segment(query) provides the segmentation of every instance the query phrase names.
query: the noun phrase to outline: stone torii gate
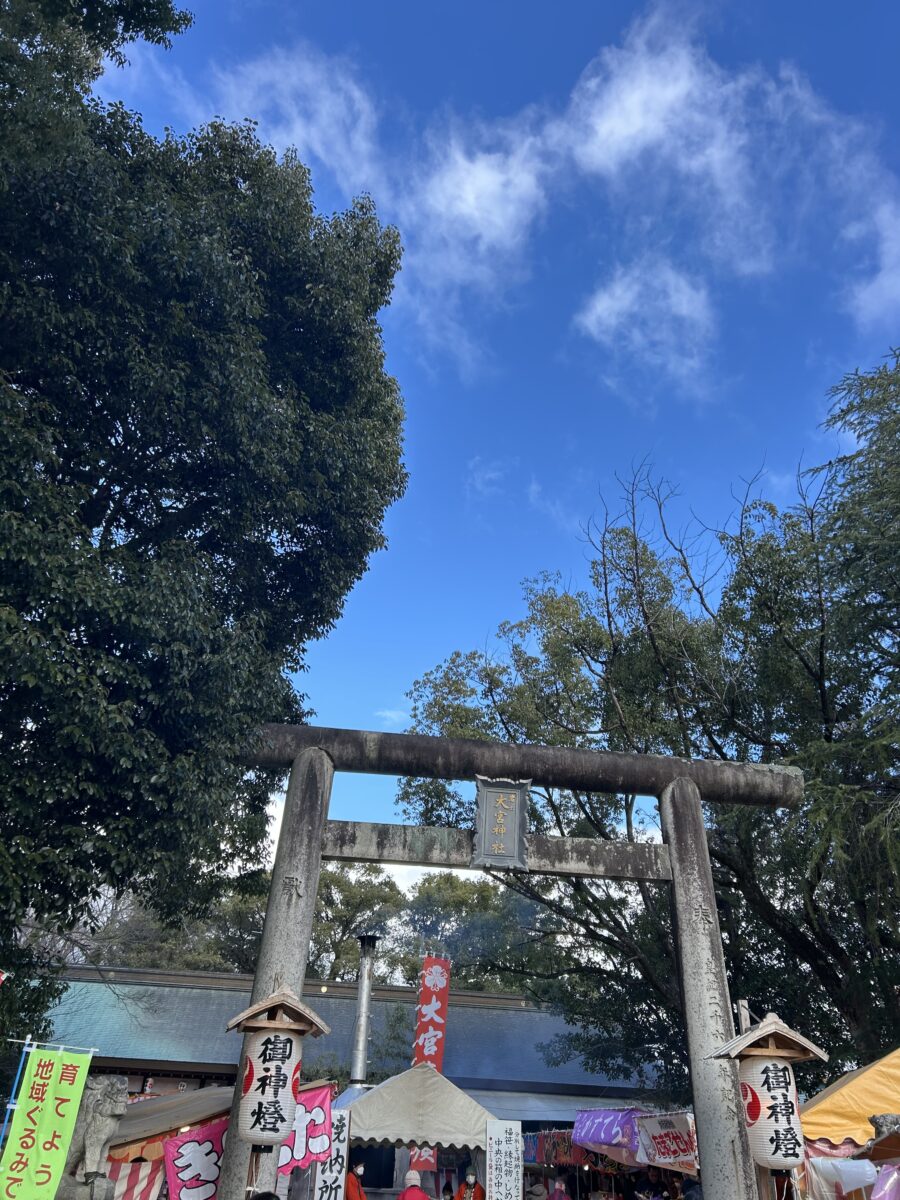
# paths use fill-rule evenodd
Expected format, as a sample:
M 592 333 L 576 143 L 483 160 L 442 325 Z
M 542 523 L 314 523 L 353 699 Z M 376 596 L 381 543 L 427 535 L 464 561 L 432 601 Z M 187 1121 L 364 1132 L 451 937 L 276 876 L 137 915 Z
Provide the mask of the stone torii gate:
M 677 958 L 684 1009 L 698 1145 L 706 1200 L 757 1200 L 754 1166 L 749 1151 L 735 1062 L 711 1057 L 734 1033 L 701 801 L 790 807 L 803 796 L 803 776 L 798 769 L 681 758 L 286 725 L 268 725 L 250 765 L 291 768 L 252 995 L 252 1004 L 287 986 L 302 994 L 322 859 L 469 868 L 473 853 L 473 833 L 461 829 L 334 821 L 327 820 L 334 771 L 461 780 L 527 778 L 542 786 L 595 792 L 629 792 L 658 798 L 663 844 L 614 843 L 590 838 L 527 837 L 528 871 L 535 874 L 638 880 L 670 885 Z M 219 1200 L 245 1200 L 251 1147 L 233 1135 L 227 1141 L 218 1191 Z M 261 1156 L 256 1189 L 274 1189 L 277 1153 Z M 238 1085 L 232 1112 L 232 1128 L 237 1129 Z M 243 1051 L 237 1078 L 243 1079 Z

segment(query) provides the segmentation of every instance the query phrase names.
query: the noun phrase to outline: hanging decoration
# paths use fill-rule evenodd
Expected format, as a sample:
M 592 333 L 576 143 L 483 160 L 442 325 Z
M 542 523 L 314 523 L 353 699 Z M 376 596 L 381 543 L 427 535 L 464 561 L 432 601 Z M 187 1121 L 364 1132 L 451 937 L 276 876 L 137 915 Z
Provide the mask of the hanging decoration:
M 420 982 L 419 1000 L 416 1009 L 417 1018 L 413 1050 L 412 1065 L 428 1062 L 442 1073 L 449 997 L 451 964 L 449 959 L 427 954 L 424 958 Z
M 799 1112 L 799 1101 L 791 1062 L 785 1058 L 753 1056 L 740 1059 L 740 1086 L 751 1153 L 755 1162 L 761 1166 L 777 1169 L 791 1169 L 802 1163 L 804 1156 L 804 1143 Z

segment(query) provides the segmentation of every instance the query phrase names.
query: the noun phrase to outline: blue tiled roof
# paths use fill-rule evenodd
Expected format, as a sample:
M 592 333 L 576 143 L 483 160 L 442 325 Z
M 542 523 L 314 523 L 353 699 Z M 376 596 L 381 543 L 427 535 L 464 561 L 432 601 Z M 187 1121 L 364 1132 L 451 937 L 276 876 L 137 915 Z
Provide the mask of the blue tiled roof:
M 99 1057 L 137 1064 L 201 1064 L 228 1069 L 236 1063 L 240 1046 L 239 1036 L 225 1031 L 226 1022 L 248 1005 L 249 982 L 224 976 L 211 987 L 177 983 L 122 980 L 126 972 L 117 972 L 114 983 L 74 979 L 52 1014 L 56 1039 L 72 1044 L 97 1046 Z M 615 1094 L 623 1094 L 637 1085 L 631 1080 L 613 1080 L 587 1072 L 577 1061 L 549 1068 L 539 1047 L 567 1029 L 562 1019 L 551 1012 L 507 1001 L 473 1003 L 451 998 L 444 1064 L 445 1075 L 462 1086 Z M 304 1058 L 307 1065 L 350 1062 L 356 1003 L 353 994 L 321 994 L 317 981 L 311 981 L 303 997 L 331 1028 L 331 1035 L 305 1041 Z M 372 998 L 371 1060 L 391 1072 L 403 1069 L 415 998 L 412 991 L 398 993 L 399 989 L 386 998 Z

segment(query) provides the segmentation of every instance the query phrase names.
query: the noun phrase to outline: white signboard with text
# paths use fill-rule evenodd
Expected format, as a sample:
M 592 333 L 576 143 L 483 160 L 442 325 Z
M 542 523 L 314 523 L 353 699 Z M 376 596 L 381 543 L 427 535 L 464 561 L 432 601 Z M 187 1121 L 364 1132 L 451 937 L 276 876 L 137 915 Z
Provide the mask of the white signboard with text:
M 349 1132 L 349 1113 L 345 1110 L 333 1109 L 331 1115 L 331 1150 L 328 1160 L 317 1164 L 317 1172 L 314 1196 L 316 1200 L 343 1200 L 344 1195 L 350 1137 Z
M 636 1121 L 639 1146 L 636 1155 L 637 1161 L 693 1174 L 697 1173 L 697 1146 L 693 1115 L 686 1112 L 653 1116 L 639 1116 Z
M 486 1125 L 486 1200 L 521 1200 L 523 1181 L 523 1147 L 520 1121 L 487 1120 Z

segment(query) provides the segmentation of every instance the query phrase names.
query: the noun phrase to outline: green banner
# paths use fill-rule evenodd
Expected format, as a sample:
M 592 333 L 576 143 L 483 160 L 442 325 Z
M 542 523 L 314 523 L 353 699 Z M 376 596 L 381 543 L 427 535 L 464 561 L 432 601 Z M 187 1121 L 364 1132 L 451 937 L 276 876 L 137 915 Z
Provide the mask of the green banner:
M 0 1165 L 0 1200 L 53 1200 L 62 1176 L 91 1059 L 91 1055 L 33 1048 L 26 1064 L 6 1145 Z

